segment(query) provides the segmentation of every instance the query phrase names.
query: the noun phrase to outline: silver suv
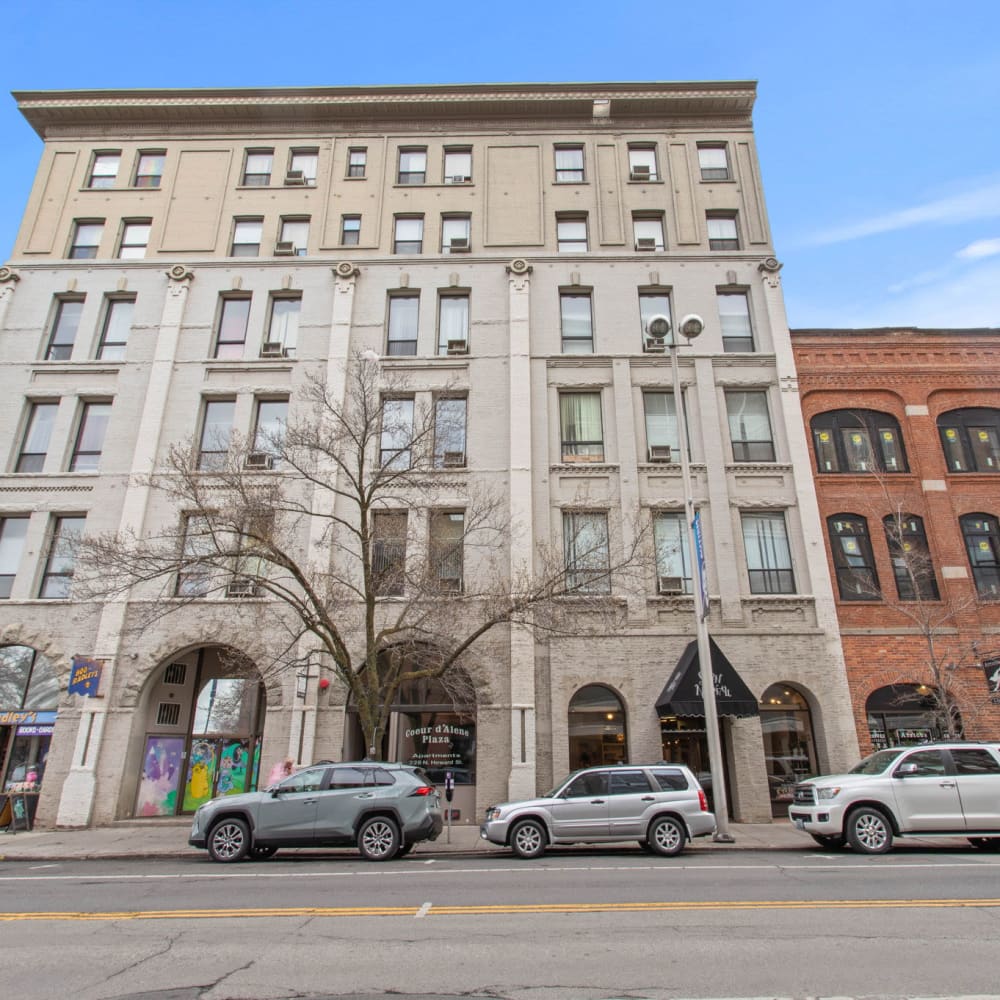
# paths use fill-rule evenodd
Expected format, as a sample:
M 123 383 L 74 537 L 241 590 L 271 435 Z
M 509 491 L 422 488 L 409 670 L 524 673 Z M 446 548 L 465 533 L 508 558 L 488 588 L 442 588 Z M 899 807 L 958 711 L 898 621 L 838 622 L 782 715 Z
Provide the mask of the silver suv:
M 322 762 L 294 773 L 266 790 L 217 798 L 202 805 L 195 814 L 188 844 L 205 849 L 216 862 L 236 862 L 246 857 L 269 858 L 281 847 L 336 847 L 356 845 L 364 858 L 371 861 L 386 861 L 409 852 L 417 841 L 436 839 L 443 826 L 438 791 L 418 768 L 400 764 L 365 761 L 338 763 Z
M 525 801 L 499 804 L 488 808 L 480 832 L 481 838 L 510 848 L 517 857 L 528 859 L 540 857 L 549 844 L 600 843 L 635 840 L 644 848 L 666 857 L 680 853 L 690 838 L 714 834 L 716 827 L 715 816 L 709 811 L 706 796 L 692 772 L 685 766 L 667 763 L 647 766 L 632 765 L 590 768 L 574 772 L 545 796 Z
M 796 784 L 789 816 L 797 828 L 810 834 L 824 848 L 840 848 L 846 843 L 859 853 L 876 854 L 889 851 L 895 836 L 966 837 L 975 847 L 1000 851 L 1000 745 L 951 741 L 910 747 L 899 747 L 877 751 L 845 774 L 818 777 Z

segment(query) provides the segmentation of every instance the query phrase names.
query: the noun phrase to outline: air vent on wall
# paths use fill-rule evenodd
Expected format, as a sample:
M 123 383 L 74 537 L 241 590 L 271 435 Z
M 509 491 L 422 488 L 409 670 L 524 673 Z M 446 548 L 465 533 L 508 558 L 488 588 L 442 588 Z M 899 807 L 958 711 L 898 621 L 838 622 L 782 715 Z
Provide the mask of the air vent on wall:
M 163 684 L 182 685 L 186 682 L 186 676 L 187 664 L 180 662 L 173 662 L 168 664 L 165 670 L 163 680 Z
M 162 702 L 157 705 L 156 725 L 160 727 L 175 726 L 179 725 L 180 715 L 180 704 L 176 702 Z

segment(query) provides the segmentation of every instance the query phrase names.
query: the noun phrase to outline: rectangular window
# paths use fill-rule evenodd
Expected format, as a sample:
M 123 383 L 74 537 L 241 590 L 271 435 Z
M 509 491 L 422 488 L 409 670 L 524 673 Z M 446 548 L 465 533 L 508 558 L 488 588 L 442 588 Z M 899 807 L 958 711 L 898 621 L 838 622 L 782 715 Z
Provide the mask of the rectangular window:
M 202 471 L 218 471 L 224 467 L 230 444 L 235 408 L 235 400 L 210 400 L 205 403 L 198 461 L 198 469 Z
M 582 253 L 588 251 L 587 220 L 586 216 L 573 216 L 571 217 L 557 217 L 557 242 L 559 252 L 568 253 Z
M 178 574 L 176 584 L 176 597 L 203 597 L 209 593 L 212 567 L 210 558 L 215 549 L 215 542 L 208 520 L 203 516 L 191 514 L 184 517 L 184 534 L 182 550 L 182 566 Z
M 468 253 L 470 249 L 470 235 L 471 221 L 468 216 L 450 216 L 442 218 L 442 224 L 441 228 L 442 242 L 441 252 L 446 254 L 457 253 Z
M 439 299 L 438 354 L 464 354 L 468 352 L 469 329 L 469 294 L 442 294 Z
M 119 169 L 121 157 L 120 152 L 107 152 L 105 153 L 95 153 L 94 155 L 87 187 L 93 189 L 114 188 Z
M 137 188 L 156 188 L 160 186 L 165 165 L 166 154 L 162 151 L 140 152 L 137 159 L 134 183 L 133 186 Z
M 84 299 L 57 299 L 55 314 L 44 357 L 48 360 L 65 361 L 70 360 L 84 304 Z
M 730 435 L 734 462 L 775 462 L 775 453 L 765 391 L 726 392 L 726 401 Z
M 103 402 L 91 402 L 83 405 L 79 427 L 71 459 L 69 472 L 96 472 L 98 468 L 111 411 L 111 403 Z
M 88 222 L 78 221 L 74 224 L 72 241 L 68 255 L 70 259 L 92 259 L 97 257 L 104 226 L 103 221 Z
M 44 465 L 58 408 L 58 402 L 46 403 L 39 402 L 31 405 L 21 448 L 15 469 L 19 473 L 40 473 L 44 471 Z
M 888 549 L 892 563 L 899 599 L 904 601 L 919 600 L 939 600 L 939 594 L 932 560 L 922 519 L 913 515 L 898 514 L 885 517 L 883 522 Z
M 604 454 L 601 399 L 600 392 L 566 392 L 559 395 L 561 432 L 561 462 L 604 462 Z
M 435 402 L 434 466 L 438 468 L 451 467 L 460 468 L 466 466 L 466 436 L 467 400 L 463 397 L 440 397 Z
M 449 184 L 463 184 L 470 183 L 472 179 L 472 152 L 470 148 L 449 149 L 444 152 L 444 183 Z
M 50 540 L 47 558 L 39 595 L 43 599 L 64 599 L 69 596 L 73 576 L 76 544 L 82 535 L 85 523 L 85 516 L 63 516 L 54 518 L 52 534 Z
M 417 352 L 419 301 L 419 295 L 390 295 L 388 302 L 387 356 L 415 356 Z
M 398 185 L 420 185 L 425 183 L 427 156 L 425 147 L 416 149 L 400 149 L 399 154 Z
M 133 319 L 135 299 L 107 299 L 104 321 L 98 352 L 98 359 L 112 361 L 124 361 Z
M 248 458 L 247 467 L 268 469 L 276 467 L 279 455 L 282 451 L 287 423 L 288 399 L 262 399 L 257 402 L 253 441 L 253 451 Z
M 297 184 L 301 183 L 310 186 L 315 185 L 318 171 L 318 149 L 313 149 L 292 150 L 289 162 L 289 168 L 286 178 L 286 184 Z
M 580 183 L 585 180 L 584 169 L 584 150 L 582 145 L 575 145 L 571 146 L 556 146 L 555 151 L 555 181 L 562 183 Z
M 563 512 L 564 553 L 566 576 L 566 591 L 571 594 L 575 593 L 586 594 L 610 593 L 610 568 L 607 517 L 604 512 Z
M 0 522 L 0 599 L 9 599 L 24 548 L 29 521 L 29 517 L 4 517 Z
M 382 409 L 382 421 L 380 441 L 380 464 L 382 468 L 398 471 L 409 469 L 411 465 L 411 450 L 413 434 L 414 402 L 413 398 L 385 399 Z
M 728 353 L 753 353 L 754 347 L 747 292 L 725 292 L 719 291 L 717 295 L 717 300 L 724 351 Z
M 707 223 L 709 242 L 710 250 L 739 250 L 740 246 L 735 215 L 728 214 L 726 215 L 707 215 Z
M 231 256 L 238 257 L 259 257 L 263 228 L 263 218 L 254 219 L 240 219 L 235 221 Z
M 430 574 L 429 582 L 432 589 L 442 593 L 461 593 L 463 589 L 463 568 L 464 512 L 432 512 L 430 519 L 429 544 Z
M 272 296 L 267 338 L 262 347 L 261 355 L 265 357 L 289 357 L 294 355 L 296 349 L 301 308 L 301 296 Z
M 283 218 L 280 225 L 279 241 L 275 249 L 276 255 L 306 256 L 308 243 L 309 229 L 309 218 L 299 218 L 295 219 Z
M 343 215 L 341 227 L 341 245 L 346 246 L 354 246 L 359 245 L 360 239 L 361 215 Z
M 669 462 L 679 462 L 679 439 L 677 418 L 673 392 L 647 391 L 643 395 L 647 449 L 647 456 L 650 461 Z
M 247 150 L 245 160 L 242 182 L 243 186 L 269 186 L 273 167 L 273 150 Z
M 560 292 L 561 337 L 563 353 L 582 354 L 592 354 L 594 349 L 593 338 L 592 301 L 590 292 L 581 294 L 565 292 Z
M 640 316 L 640 332 L 643 339 L 644 349 L 647 345 L 647 328 L 649 321 L 653 316 L 660 315 L 666 316 L 668 320 L 672 320 L 670 297 L 667 292 L 639 292 Z M 671 332 L 662 342 L 668 345 L 673 343 L 673 330 L 671 324 Z
M 397 216 L 394 221 L 394 244 L 393 253 L 398 254 L 418 254 L 422 252 L 423 227 L 423 217 L 401 217 Z
M 661 251 L 665 249 L 665 243 L 663 221 L 661 216 L 633 216 L 634 243 L 636 251 Z
M 141 259 L 145 257 L 151 229 L 151 224 L 149 220 L 136 220 L 123 223 L 121 240 L 118 255 L 118 259 Z
M 655 146 L 634 146 L 630 145 L 628 149 L 629 167 L 629 179 L 633 181 L 659 181 L 657 166 Z
M 352 178 L 364 178 L 366 174 L 367 149 L 362 147 L 357 147 L 349 149 L 347 177 Z
M 375 512 L 372 517 L 371 565 L 373 587 L 376 594 L 380 596 L 400 596 L 404 593 L 406 560 L 407 516 L 406 512 Z
M 657 592 L 662 595 L 693 594 L 693 581 L 687 529 L 683 513 L 663 513 L 656 514 L 654 520 L 654 541 L 656 561 Z
M 717 145 L 699 144 L 698 151 L 700 173 L 702 181 L 723 180 L 730 180 L 730 174 L 726 146 L 722 144 Z
M 235 297 L 226 296 L 221 299 L 214 357 L 221 359 L 241 359 L 244 353 L 251 303 L 251 298 L 247 296 Z
M 741 516 L 751 594 L 786 594 L 795 592 L 790 550 L 783 513 L 746 513 Z

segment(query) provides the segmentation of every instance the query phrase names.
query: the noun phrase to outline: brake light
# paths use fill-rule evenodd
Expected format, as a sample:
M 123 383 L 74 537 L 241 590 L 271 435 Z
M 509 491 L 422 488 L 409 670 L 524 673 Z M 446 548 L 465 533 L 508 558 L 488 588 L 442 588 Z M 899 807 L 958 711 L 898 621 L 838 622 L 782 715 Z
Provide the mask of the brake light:
M 420 786 L 414 789 L 410 794 L 410 796 L 428 796 L 434 794 L 436 790 L 433 786 L 424 785 L 426 786 Z
M 698 794 L 700 807 L 701 811 L 708 812 L 708 804 L 707 797 L 703 789 L 699 789 Z

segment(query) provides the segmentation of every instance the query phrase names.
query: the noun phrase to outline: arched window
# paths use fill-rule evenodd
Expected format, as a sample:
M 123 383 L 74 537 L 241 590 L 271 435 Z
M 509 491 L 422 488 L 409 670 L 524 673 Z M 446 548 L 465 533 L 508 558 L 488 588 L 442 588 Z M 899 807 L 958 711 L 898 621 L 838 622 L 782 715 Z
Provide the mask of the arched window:
M 991 473 L 1000 472 L 1000 410 L 988 408 L 970 408 L 953 410 L 939 415 L 937 422 L 948 471 L 955 473 Z
M 812 727 L 811 714 L 805 698 L 791 685 L 780 683 L 770 686 L 761 697 L 759 708 L 773 816 L 786 816 L 788 805 L 792 800 L 795 783 L 818 773 Z
M 997 518 L 982 513 L 974 513 L 961 517 L 960 523 L 977 592 L 981 597 L 1000 598 L 1000 530 Z
M 569 763 L 572 770 L 584 767 L 605 764 L 628 763 L 628 757 L 624 708 L 620 699 L 612 690 L 602 685 L 589 685 L 576 692 L 570 702 L 568 715 L 569 747 Z
M 919 744 L 942 736 L 942 728 L 934 690 L 929 685 L 908 683 L 889 685 L 873 691 L 866 700 L 866 711 L 870 737 L 874 751 L 894 746 Z
M 888 515 L 882 520 L 888 548 L 892 562 L 898 596 L 900 600 L 939 600 L 939 593 L 922 518 L 909 514 Z
M 898 421 L 890 414 L 869 410 L 836 410 L 817 415 L 810 421 L 818 471 L 822 473 L 907 472 L 908 468 Z
M 25 793 L 29 820 L 33 819 L 47 759 L 59 697 L 59 685 L 53 666 L 45 656 L 28 645 L 0 646 L 0 715 L 7 712 L 31 713 L 28 718 L 22 716 L 17 723 L 0 727 L 0 791 Z
M 865 518 L 853 514 L 846 513 L 830 516 L 827 521 L 840 598 L 847 601 L 879 600 L 881 595 Z

